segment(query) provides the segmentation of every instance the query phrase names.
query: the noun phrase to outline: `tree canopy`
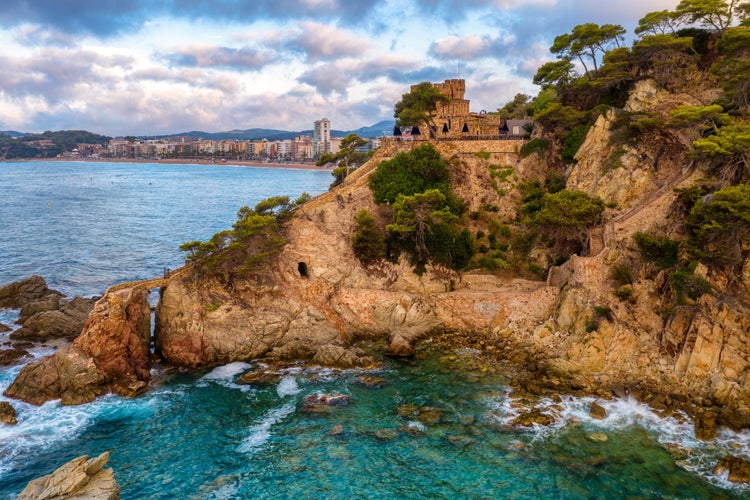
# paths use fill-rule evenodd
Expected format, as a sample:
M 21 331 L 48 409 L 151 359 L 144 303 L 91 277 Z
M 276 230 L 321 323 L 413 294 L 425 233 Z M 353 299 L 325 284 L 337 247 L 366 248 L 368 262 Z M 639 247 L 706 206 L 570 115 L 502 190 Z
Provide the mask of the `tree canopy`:
M 447 103 L 451 100 L 430 82 L 422 82 L 412 88 L 410 92 L 402 95 L 401 101 L 397 102 L 394 107 L 394 114 L 397 126 L 418 126 L 422 124 L 428 125 L 432 131 L 434 127 L 433 116 L 439 103 Z

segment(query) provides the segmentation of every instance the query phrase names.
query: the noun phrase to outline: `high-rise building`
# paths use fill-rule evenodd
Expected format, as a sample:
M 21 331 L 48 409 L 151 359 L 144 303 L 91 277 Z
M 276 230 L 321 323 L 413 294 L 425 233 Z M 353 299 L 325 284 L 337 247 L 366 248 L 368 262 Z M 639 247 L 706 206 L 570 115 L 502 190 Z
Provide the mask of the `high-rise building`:
M 330 121 L 325 117 L 320 120 L 316 120 L 314 123 L 313 146 L 315 156 L 318 157 L 323 154 L 331 152 L 331 139 L 330 135 L 331 131 Z

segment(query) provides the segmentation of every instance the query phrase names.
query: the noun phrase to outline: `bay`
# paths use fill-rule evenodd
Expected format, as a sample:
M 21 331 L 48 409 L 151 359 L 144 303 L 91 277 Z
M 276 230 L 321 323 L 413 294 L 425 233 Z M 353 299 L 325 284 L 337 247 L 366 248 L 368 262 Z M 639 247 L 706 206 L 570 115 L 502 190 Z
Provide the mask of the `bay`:
M 57 400 L 38 407 L 15 401 L 19 424 L 0 427 L 0 498 L 14 498 L 28 481 L 81 454 L 96 455 L 107 450 L 124 499 L 317 498 L 744 498 L 750 492 L 710 473 L 714 463 L 726 453 L 745 455 L 750 451 L 750 435 L 723 430 L 715 443 L 695 441 L 691 422 L 682 418 L 661 418 L 645 406 L 629 399 L 603 402 L 609 416 L 600 422 L 587 416 L 592 399 L 564 396 L 560 404 L 545 399 L 534 403 L 542 410 L 556 415 L 555 425 L 520 430 L 510 424 L 520 411 L 506 382 L 513 373 L 488 375 L 468 369 L 450 368 L 440 353 L 424 349 L 417 360 L 408 362 L 385 360 L 385 369 L 375 372 L 321 370 L 296 366 L 281 371 L 277 382 L 257 387 L 235 385 L 236 375 L 259 366 L 255 363 L 237 363 L 193 373 L 156 367 L 148 392 L 132 400 L 109 395 L 87 405 L 64 408 Z M 295 198 L 304 191 L 314 195 L 325 191 L 331 180 L 330 172 L 224 166 L 61 162 L 0 163 L 0 284 L 38 273 L 67 295 L 98 295 L 114 283 L 161 275 L 164 267 L 177 267 L 183 258 L 177 247 L 184 241 L 209 238 L 214 232 L 231 226 L 238 208 L 280 193 Z M 334 392 L 350 395 L 351 404 L 321 415 L 304 412 L 304 397 Z M 460 350 L 450 353 L 469 366 L 487 362 L 478 351 Z M 21 367 L 0 368 L 0 391 L 6 389 Z M 366 387 L 359 378 L 364 375 L 383 377 L 382 388 Z M 54 346 L 38 346 L 31 351 L 36 357 L 54 352 Z M 1 311 L 0 322 L 11 322 L 15 311 Z M 606 441 L 591 439 L 594 433 L 607 435 Z

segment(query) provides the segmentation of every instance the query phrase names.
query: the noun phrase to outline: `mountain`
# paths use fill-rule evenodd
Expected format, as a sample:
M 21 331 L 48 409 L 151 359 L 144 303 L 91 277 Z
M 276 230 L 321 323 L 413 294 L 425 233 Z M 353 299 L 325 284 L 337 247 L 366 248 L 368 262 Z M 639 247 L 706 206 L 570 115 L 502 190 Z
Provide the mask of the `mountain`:
M 292 139 L 296 137 L 305 135 L 310 136 L 314 134 L 312 129 L 300 131 L 288 131 L 273 129 L 254 128 L 242 130 L 238 129 L 228 131 L 215 133 L 200 131 L 193 131 L 174 134 L 155 136 L 141 136 L 141 138 L 152 138 L 161 139 L 184 136 L 193 137 L 201 137 L 208 140 L 254 140 L 267 139 L 270 141 Z M 362 127 L 355 130 L 332 130 L 331 135 L 335 137 L 345 137 L 350 134 L 356 134 L 364 138 L 375 138 L 390 134 L 395 124 L 394 120 L 384 120 L 370 126 Z

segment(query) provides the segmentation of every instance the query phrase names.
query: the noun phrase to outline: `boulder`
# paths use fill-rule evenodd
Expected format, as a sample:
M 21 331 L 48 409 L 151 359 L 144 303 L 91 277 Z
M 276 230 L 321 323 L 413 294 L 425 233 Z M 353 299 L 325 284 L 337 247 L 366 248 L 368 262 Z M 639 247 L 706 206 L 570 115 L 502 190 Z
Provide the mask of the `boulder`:
M 12 328 L 2 323 L 0 323 L 0 333 L 6 333 L 12 330 Z
M 596 401 L 591 404 L 589 415 L 592 418 L 601 420 L 607 418 L 607 413 L 605 409 L 599 404 Z
M 399 335 L 395 335 L 391 341 L 387 350 L 386 353 L 389 356 L 401 358 L 412 357 L 414 356 L 415 352 L 414 348 L 411 343 L 406 340 L 403 336 Z
M 359 367 L 370 367 L 376 365 L 375 360 L 364 353 L 361 349 L 355 348 L 348 348 L 332 344 L 327 344 L 318 348 L 312 360 L 313 363 L 323 366 L 343 369 L 347 369 Z
M 715 439 L 717 435 L 716 413 L 709 411 L 700 411 L 696 413 L 694 420 L 695 432 L 696 438 L 702 441 L 711 441 Z
M 242 385 L 262 385 L 275 384 L 279 382 L 281 378 L 281 374 L 274 373 L 264 370 L 254 370 L 242 374 L 236 379 L 235 383 Z
M 9 349 L 0 349 L 0 366 L 4 366 L 14 364 L 18 360 L 29 355 L 28 351 L 22 349 L 14 348 Z
M 119 499 L 120 490 L 116 483 L 112 469 L 103 469 L 109 458 L 109 452 L 106 452 L 91 460 L 86 456 L 79 457 L 67 463 L 48 475 L 32 480 L 18 496 L 18 500 L 37 500 L 61 498 L 84 498 L 88 500 L 115 500 Z
M 0 402 L 0 423 L 11 425 L 15 425 L 17 423 L 16 412 L 11 404 L 3 401 L 4 402 Z
M 750 461 L 739 457 L 731 456 L 726 456 L 718 462 L 713 471 L 715 475 L 722 475 L 728 473 L 728 477 L 727 478 L 730 482 L 750 484 Z
M 41 276 L 33 275 L 33 276 L 0 287 L 0 308 L 10 308 L 15 309 L 20 308 L 31 302 L 39 300 L 48 295 L 61 295 L 60 293 L 49 289 L 45 281 Z
M 76 405 L 93 401 L 96 397 L 104 392 L 104 376 L 97 368 L 92 359 L 79 349 L 74 347 L 60 349 L 54 354 L 29 363 L 22 370 L 4 393 L 5 396 L 22 400 L 31 404 L 40 405 L 50 400 L 61 399 L 62 404 Z
M 52 295 L 39 302 L 32 302 L 23 307 L 18 321 L 23 326 L 9 336 L 13 339 L 36 340 L 45 340 L 49 338 L 64 338 L 72 340 L 80 334 L 95 304 L 95 299 L 89 299 L 77 297 L 69 301 L 61 299 Z
M 535 425 L 547 426 L 555 423 L 555 419 L 553 416 L 543 412 L 536 408 L 532 408 L 528 410 L 521 412 L 511 423 L 512 426 L 517 427 L 532 427 Z

